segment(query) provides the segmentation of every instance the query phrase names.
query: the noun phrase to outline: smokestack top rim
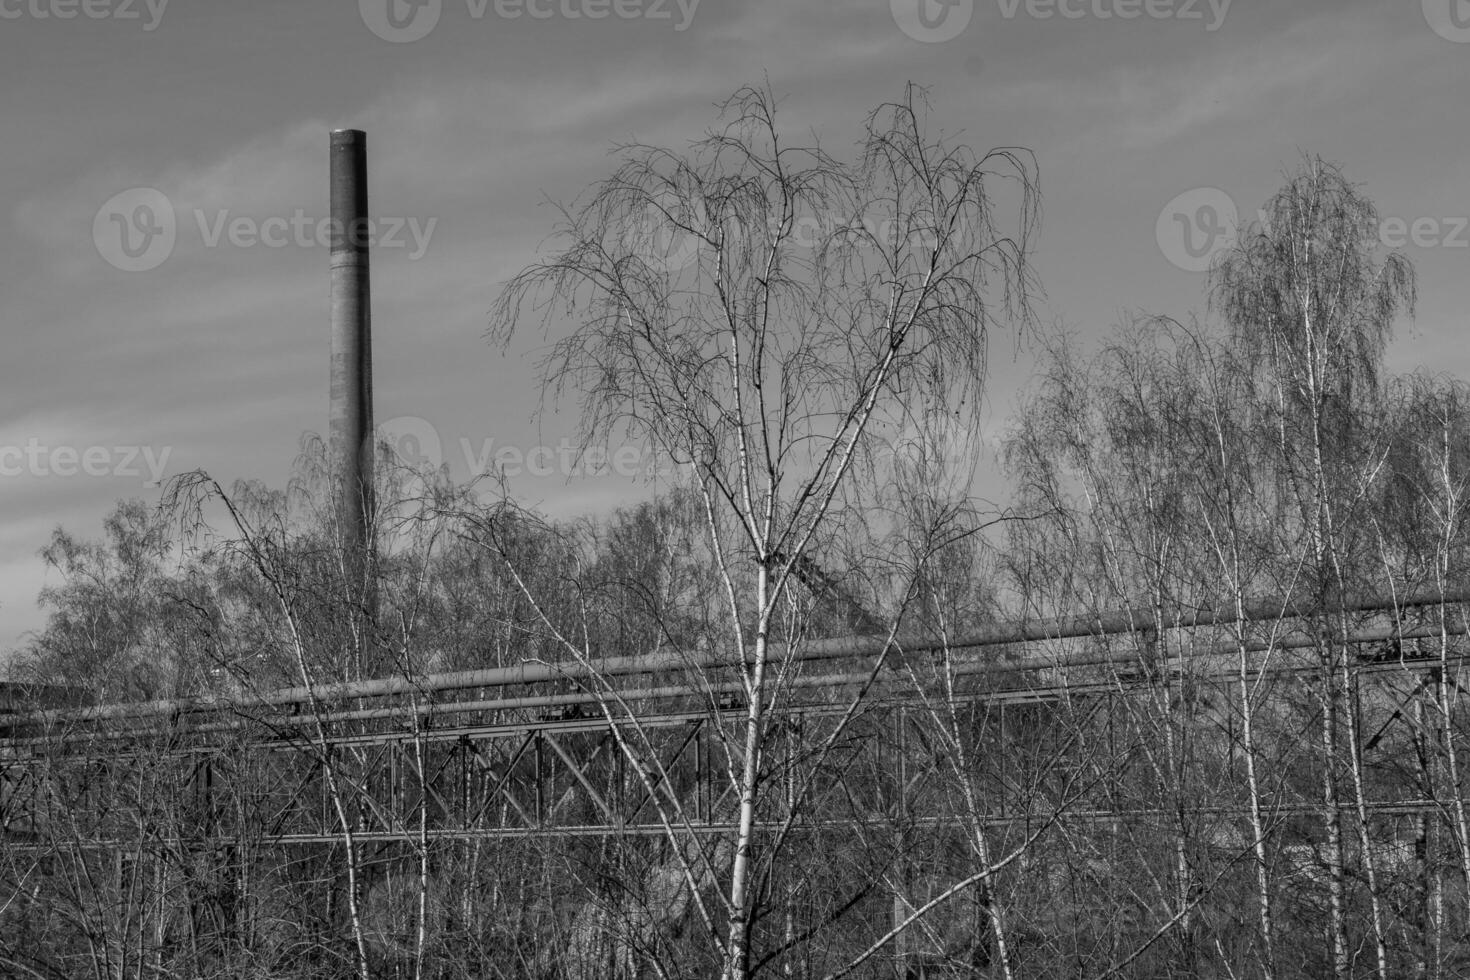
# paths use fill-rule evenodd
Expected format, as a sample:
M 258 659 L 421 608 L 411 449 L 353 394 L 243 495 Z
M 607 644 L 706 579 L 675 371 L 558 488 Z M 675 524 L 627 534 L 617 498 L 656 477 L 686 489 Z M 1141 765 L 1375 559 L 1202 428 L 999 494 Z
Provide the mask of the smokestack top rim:
M 334 142 L 352 142 L 365 141 L 366 135 L 364 130 L 353 128 L 339 128 L 331 130 L 330 135 Z

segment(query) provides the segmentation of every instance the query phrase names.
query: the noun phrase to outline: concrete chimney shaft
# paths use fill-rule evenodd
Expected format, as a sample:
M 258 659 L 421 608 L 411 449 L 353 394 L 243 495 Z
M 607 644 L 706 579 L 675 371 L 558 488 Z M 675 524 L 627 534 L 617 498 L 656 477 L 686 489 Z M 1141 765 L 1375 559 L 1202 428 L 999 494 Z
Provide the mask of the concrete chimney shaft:
M 370 303 L 369 242 L 373 228 L 369 220 L 365 132 L 345 128 L 330 133 L 330 229 L 331 342 L 329 444 L 334 500 L 344 544 L 360 552 L 370 546 L 369 523 L 373 510 L 373 471 L 374 453 Z

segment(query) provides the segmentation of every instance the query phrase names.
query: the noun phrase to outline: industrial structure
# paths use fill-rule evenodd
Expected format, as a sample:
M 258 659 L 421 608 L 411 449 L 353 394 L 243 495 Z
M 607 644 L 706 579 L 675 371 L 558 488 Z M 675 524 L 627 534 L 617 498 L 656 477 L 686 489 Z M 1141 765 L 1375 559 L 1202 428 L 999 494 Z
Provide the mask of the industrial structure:
M 1276 596 L 1215 608 L 1124 608 L 1003 622 L 956 637 L 921 632 L 886 635 L 877 616 L 858 615 L 862 635 L 819 638 L 769 652 L 782 671 L 765 751 L 785 788 L 759 818 L 761 835 L 887 841 L 904 854 L 918 831 L 963 850 L 966 832 L 993 833 L 998 853 L 1020 853 L 1050 827 L 1104 827 L 1111 834 L 1191 835 L 1207 842 L 1225 868 L 1252 851 L 1251 819 L 1296 832 L 1283 853 L 1311 874 L 1301 850 L 1325 804 L 1281 789 L 1296 777 L 1285 754 L 1264 798 L 1238 786 L 1244 702 L 1313 704 L 1308 688 L 1324 669 L 1323 647 L 1344 651 L 1366 782 L 1334 805 L 1374 823 L 1383 868 L 1394 867 L 1447 809 L 1434 781 L 1405 777 L 1404 757 L 1430 738 L 1415 706 L 1427 694 L 1456 703 L 1470 589 L 1357 597 L 1307 607 Z M 699 849 L 715 864 L 736 828 L 736 782 L 728 761 L 748 716 L 750 690 L 727 651 L 662 649 L 644 655 L 528 662 L 454 672 L 388 675 L 264 690 L 237 685 L 201 696 L 130 703 L 85 704 L 85 693 L 49 691 L 42 701 L 13 686 L 0 690 L 0 838 L 9 854 L 56 862 L 66 854 L 189 855 L 196 851 L 245 880 L 246 853 L 364 849 L 363 869 L 396 874 L 410 855 L 476 841 L 652 839 Z M 329 416 L 332 509 L 356 607 L 372 618 L 374 568 L 374 463 L 366 136 L 359 130 L 331 133 L 331 396 Z M 1161 798 L 1130 788 L 1149 778 L 1147 752 L 1122 721 L 1152 711 L 1185 731 L 1220 791 L 1210 796 Z M 143 797 L 143 781 L 170 786 L 168 821 L 151 825 L 127 808 L 85 806 L 89 799 Z M 994 751 L 963 766 L 930 738 L 941 715 Z M 1310 739 L 1316 718 L 1262 708 L 1257 722 L 1284 744 Z M 943 858 L 914 859 L 896 880 L 949 884 Z M 945 772 L 973 769 L 978 811 L 964 810 Z M 798 812 L 793 802 L 798 775 L 814 804 Z M 804 581 L 826 579 L 805 557 L 794 571 Z
M 359 751 L 355 833 L 363 840 L 399 840 L 428 805 L 430 836 L 437 838 L 668 832 L 667 820 L 618 747 L 623 727 L 658 734 L 663 750 L 657 792 L 688 829 L 711 833 L 731 830 L 730 782 L 715 760 L 719 743 L 744 715 L 743 686 L 730 666 L 704 656 L 667 653 L 587 664 L 531 665 L 284 689 L 242 698 L 189 699 L 15 712 L 0 716 L 0 780 L 5 832 L 13 845 L 46 820 L 49 782 L 111 765 L 127 771 L 138 754 L 170 756 L 197 797 L 200 841 L 218 832 L 225 808 L 210 799 L 220 758 L 260 753 L 282 777 L 256 805 L 269 844 L 330 843 L 341 836 L 320 772 L 322 746 Z M 1228 686 L 1243 670 L 1284 680 L 1321 670 L 1313 651 L 1320 639 L 1297 629 L 1267 642 L 1231 640 L 1234 626 L 1282 619 L 1283 605 L 1273 600 L 1247 608 L 1244 623 L 1230 610 L 1170 610 L 1172 628 L 1159 638 L 1146 609 L 1008 624 L 941 643 L 932 638 L 851 637 L 815 641 L 788 655 L 799 667 L 782 714 L 816 731 L 842 717 L 855 701 L 869 705 L 866 723 L 901 732 L 905 713 L 921 712 L 926 691 L 915 688 L 906 670 L 946 649 L 958 655 L 951 671 L 961 684 L 953 700 L 981 713 L 1003 742 L 1007 720 L 1038 704 L 1094 705 L 1099 720 L 1119 715 L 1121 701 L 1184 685 Z M 1380 723 L 1368 747 L 1397 752 L 1412 728 L 1401 709 L 1443 668 L 1440 652 L 1415 652 L 1416 643 L 1465 634 L 1466 622 L 1440 622 L 1438 610 L 1470 601 L 1470 593 L 1358 602 L 1348 610 L 1360 626 L 1346 639 L 1361 659 L 1355 670 L 1383 687 L 1364 716 Z M 1039 809 L 1017 796 L 998 768 L 986 818 L 998 825 L 1043 815 L 1062 820 L 1169 819 L 1166 807 L 1121 814 L 1090 804 L 1087 795 Z M 1401 816 L 1433 811 L 1441 802 L 1399 795 L 1366 801 L 1373 811 Z M 1228 713 L 1202 703 L 1199 723 L 1230 745 Z M 1148 674 L 1138 669 L 1144 645 L 1170 650 Z M 921 794 L 874 805 L 908 812 L 923 801 Z M 848 766 L 860 779 L 886 768 L 876 756 L 868 766 Z M 897 742 L 876 738 L 864 750 L 886 752 Z M 426 746 L 433 763 L 420 769 L 413 754 Z M 1202 800 L 1201 810 L 1244 811 Z M 87 844 L 108 847 L 104 832 Z

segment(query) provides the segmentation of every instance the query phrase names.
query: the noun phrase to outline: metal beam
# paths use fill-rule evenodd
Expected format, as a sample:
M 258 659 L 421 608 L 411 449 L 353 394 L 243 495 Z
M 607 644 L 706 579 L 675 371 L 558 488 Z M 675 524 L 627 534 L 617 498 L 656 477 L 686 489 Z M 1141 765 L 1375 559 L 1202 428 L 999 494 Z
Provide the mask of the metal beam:
M 1061 670 L 1135 663 L 1139 659 L 1134 651 L 1105 651 L 1056 656 L 1036 654 L 1004 660 L 963 659 L 953 667 L 956 676 L 975 676 L 1046 669 Z M 246 717 L 185 727 L 183 731 L 200 734 L 238 730 L 253 724 L 277 726 L 376 720 L 412 720 L 416 711 L 403 705 L 321 713 L 318 719 L 308 715 Z M 596 694 L 583 692 L 421 705 L 416 709 L 419 719 L 475 712 L 506 711 L 567 705 L 598 705 Z M 1411 639 L 1434 639 L 1441 635 L 1460 636 L 1470 632 L 1470 622 L 1404 629 L 1392 627 L 1358 631 L 1336 642 L 1359 645 Z M 689 684 L 617 690 L 623 700 L 656 700 L 743 691 L 740 680 L 699 685 Z M 151 727 L 63 733 L 56 736 L 13 736 L 0 743 L 13 746 L 48 745 L 58 742 L 121 739 L 150 735 Z M 62 721 L 105 721 L 113 718 L 97 709 L 71 709 L 70 717 L 58 718 L 53 710 L 0 717 L 0 725 L 47 724 Z M 1179 672 L 1189 663 L 1238 656 L 1240 645 L 1223 641 L 1161 663 L 1159 670 Z M 794 689 L 850 686 L 866 682 L 868 671 L 807 675 L 787 682 Z M 1267 640 L 1246 640 L 1246 653 L 1310 649 L 1322 642 L 1318 637 L 1296 635 Z M 1060 683 L 963 695 L 967 699 L 1003 699 L 1010 696 L 1034 697 L 1071 690 L 1075 685 Z M 598 715 L 583 720 L 542 724 L 522 722 L 499 726 L 517 730 L 556 725 L 558 730 L 599 727 L 606 722 Z M 680 720 L 704 716 L 704 712 L 662 712 L 651 710 L 644 723 L 657 719 Z M 486 725 L 425 731 L 424 736 L 438 740 L 458 733 L 485 731 Z M 272 707 L 263 700 L 242 706 L 229 703 L 212 706 L 241 714 L 253 707 Z M 401 733 L 362 733 L 357 737 L 373 740 L 404 737 Z M 331 735 L 332 742 L 353 742 L 354 736 Z M 881 682 L 876 694 L 887 692 L 895 682 Z M 1124 686 L 1147 684 L 1143 679 L 1129 679 Z M 1222 670 L 1235 671 L 1233 663 Z M 1311 665 L 1283 670 L 1309 669 Z M 1209 670 L 1197 675 L 1212 676 Z

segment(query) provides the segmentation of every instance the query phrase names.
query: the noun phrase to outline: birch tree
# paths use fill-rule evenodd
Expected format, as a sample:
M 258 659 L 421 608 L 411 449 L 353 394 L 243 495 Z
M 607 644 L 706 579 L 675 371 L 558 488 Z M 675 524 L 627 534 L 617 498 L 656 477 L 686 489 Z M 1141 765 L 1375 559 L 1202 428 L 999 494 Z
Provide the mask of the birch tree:
M 505 341 L 530 318 L 556 334 L 543 374 L 550 390 L 578 392 L 587 445 L 635 442 L 684 475 L 699 495 L 724 598 L 719 647 L 739 669 L 746 708 L 734 775 L 738 789 L 732 857 L 723 876 L 719 957 L 725 980 L 743 980 L 752 973 L 752 941 L 762 899 L 752 885 L 770 713 L 778 708 L 774 679 L 794 650 L 782 633 L 782 608 L 795 581 L 793 570 L 852 496 L 878 426 L 900 419 L 909 400 L 925 391 L 973 406 L 983 380 L 987 340 L 998 326 L 1029 323 L 1032 280 L 1027 257 L 1038 217 L 1036 165 L 1028 151 L 1003 147 L 981 155 L 930 133 L 923 92 L 911 86 L 898 101 L 880 106 L 868 116 L 857 162 L 843 163 L 815 144 L 788 143 L 771 92 L 746 87 L 722 105 L 722 123 L 686 153 L 638 144 L 620 147 L 621 165 L 579 208 L 562 211 L 562 249 L 514 277 L 498 305 L 491 336 Z
M 1412 267 L 1400 253 L 1380 254 L 1377 215 L 1371 203 L 1332 165 L 1311 157 L 1267 204 L 1261 221 L 1224 254 L 1214 273 L 1212 300 L 1226 321 L 1235 344 L 1271 385 L 1275 403 L 1279 463 L 1297 507 L 1297 516 L 1310 552 L 1309 597 L 1325 609 L 1341 605 L 1354 574 L 1353 561 L 1362 538 L 1354 533 L 1368 495 L 1364 488 L 1381 462 L 1364 442 L 1363 412 L 1354 411 L 1376 396 L 1384 349 L 1400 312 L 1412 313 L 1416 290 Z M 1336 773 L 1340 758 L 1347 763 L 1368 895 L 1377 971 L 1382 980 L 1388 977 L 1384 919 L 1368 832 L 1356 711 L 1344 710 L 1357 691 L 1350 652 L 1341 639 L 1347 631 L 1346 613 L 1323 623 L 1321 702 L 1322 787 L 1330 865 L 1329 895 L 1334 976 L 1345 978 L 1351 970 L 1342 817 L 1343 791 Z

